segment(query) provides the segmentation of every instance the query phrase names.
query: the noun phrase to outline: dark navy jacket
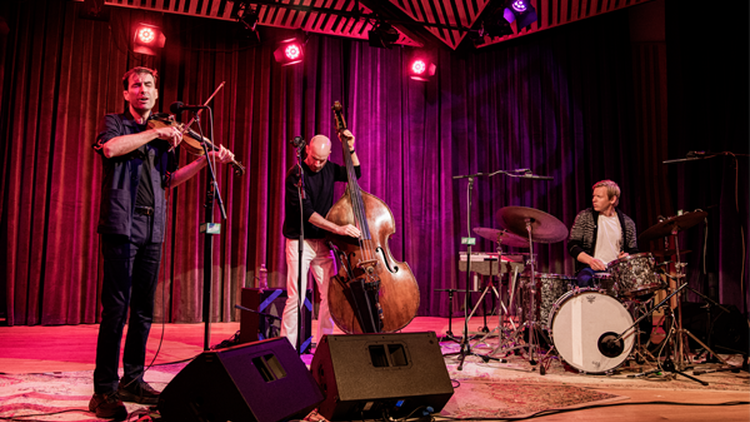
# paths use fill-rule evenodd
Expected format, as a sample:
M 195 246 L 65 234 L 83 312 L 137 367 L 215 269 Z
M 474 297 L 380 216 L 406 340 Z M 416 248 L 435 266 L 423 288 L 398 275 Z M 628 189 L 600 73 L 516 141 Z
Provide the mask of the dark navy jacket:
M 154 194 L 154 223 L 151 242 L 163 242 L 166 219 L 166 207 L 165 190 L 168 186 L 170 174 L 175 171 L 177 162 L 174 152 L 169 152 L 169 144 L 165 141 L 157 139 L 124 156 L 106 158 L 102 152 L 102 145 L 117 136 L 140 133 L 144 128 L 138 125 L 128 110 L 122 114 L 107 114 L 101 121 L 96 142 L 92 147 L 102 156 L 103 170 L 103 178 L 101 188 L 100 215 L 97 232 L 101 234 L 114 234 L 130 237 L 132 221 L 142 165 L 146 159 L 151 163 L 151 181 Z

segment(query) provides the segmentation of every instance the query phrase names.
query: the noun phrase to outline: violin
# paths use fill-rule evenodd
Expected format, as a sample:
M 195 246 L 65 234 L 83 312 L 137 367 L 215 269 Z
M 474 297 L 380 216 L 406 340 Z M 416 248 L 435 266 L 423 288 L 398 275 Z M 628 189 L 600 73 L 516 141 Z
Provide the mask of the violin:
M 202 136 L 184 124 L 180 123 L 175 120 L 174 116 L 162 113 L 157 113 L 150 116 L 148 122 L 148 129 L 154 128 L 175 127 L 182 132 L 183 136 L 181 145 L 185 146 L 187 151 L 195 155 L 204 155 L 204 150 L 202 144 L 205 144 L 209 150 L 220 151 L 219 147 L 215 145 L 208 139 Z M 234 169 L 235 175 L 240 176 L 244 175 L 246 169 L 242 164 L 233 158 L 230 164 Z

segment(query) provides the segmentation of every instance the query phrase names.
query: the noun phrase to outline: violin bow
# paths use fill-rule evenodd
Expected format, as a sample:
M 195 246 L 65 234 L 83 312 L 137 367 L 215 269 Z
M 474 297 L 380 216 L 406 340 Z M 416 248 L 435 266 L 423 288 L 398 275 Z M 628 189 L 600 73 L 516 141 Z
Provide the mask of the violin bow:
M 203 107 L 207 106 L 217 93 L 222 89 L 225 84 L 224 80 L 215 90 L 208 99 L 204 102 Z M 188 130 L 193 123 L 194 123 L 196 119 L 200 114 L 203 110 L 203 108 L 200 108 L 195 114 L 189 122 L 184 126 L 184 130 Z

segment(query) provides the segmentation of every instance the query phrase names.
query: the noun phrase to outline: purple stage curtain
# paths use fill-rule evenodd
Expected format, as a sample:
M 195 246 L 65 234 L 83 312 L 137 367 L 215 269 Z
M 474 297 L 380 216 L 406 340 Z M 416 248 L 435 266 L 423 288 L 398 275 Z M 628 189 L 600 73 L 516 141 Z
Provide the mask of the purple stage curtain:
M 668 137 L 667 66 L 668 50 L 665 42 L 635 43 L 630 40 L 627 10 L 552 30 L 484 50 L 457 52 L 435 47 L 428 50 L 439 69 L 434 79 L 426 83 L 409 80 L 403 72 L 412 54 L 408 48 L 375 49 L 360 41 L 310 34 L 304 63 L 283 68 L 272 60 L 276 42 L 289 33 L 264 27 L 259 46 L 245 39 L 239 24 L 113 7 L 109 23 L 79 18 L 82 3 L 49 0 L 3 1 L 0 11 L 11 31 L 0 35 L 1 70 L 0 133 L 3 137 L 1 194 L 2 310 L 9 325 L 97 323 L 100 311 L 101 261 L 97 231 L 101 161 L 91 148 L 101 116 L 124 109 L 120 78 L 127 69 L 140 64 L 158 69 L 159 109 L 166 111 L 174 100 L 200 105 L 224 82 L 212 103 L 213 119 L 205 112 L 200 119 L 204 131 L 215 143 L 225 145 L 248 170 L 239 178 L 225 165 L 216 172 L 228 217 L 213 240 L 211 321 L 237 321 L 241 287 L 255 287 L 257 268 L 266 263 L 271 287 L 285 286 L 283 223 L 284 177 L 296 158 L 287 140 L 301 134 L 306 140 L 319 133 L 334 137 L 331 104 L 342 101 L 363 168 L 362 189 L 384 200 L 391 209 L 397 226 L 389 245 L 395 258 L 409 263 L 421 290 L 420 315 L 462 314 L 460 294 L 449 309 L 447 294 L 436 289 L 465 288 L 466 275 L 457 270 L 461 241 L 475 227 L 498 227 L 495 214 L 505 206 L 527 206 L 547 212 L 569 228 L 579 210 L 590 206 L 591 184 L 604 178 L 614 179 L 623 189 L 620 207 L 635 220 L 640 233 L 657 222 L 657 218 L 710 205 L 711 225 L 704 243 L 704 226 L 691 229 L 680 241 L 689 254 L 690 286 L 743 310 L 747 299 L 747 254 L 739 233 L 747 234 L 747 158 L 740 158 L 736 182 L 731 157 L 713 159 L 709 182 L 688 167 L 666 167 L 660 162 L 688 151 L 682 139 Z M 204 238 L 199 229 L 205 218 L 206 171 L 169 194 L 170 213 L 156 305 L 156 321 L 195 322 L 202 321 Z M 156 58 L 132 53 L 130 26 L 142 21 L 159 24 L 167 35 L 167 46 Z M 563 241 L 551 244 L 535 243 L 537 272 L 573 274 L 574 264 Z M 467 216 L 468 179 L 455 176 L 523 168 L 555 178 L 551 181 L 479 176 L 474 179 Z M 747 136 L 741 144 L 728 129 L 715 147 L 747 153 Z M 496 246 L 481 237 L 473 251 L 493 252 Z M 703 246 L 708 245 L 709 264 L 705 275 L 699 272 Z M 179 157 L 183 165 L 194 158 L 182 150 Z M 335 147 L 331 160 L 341 163 L 341 151 Z M 691 88 L 683 78 L 682 94 Z

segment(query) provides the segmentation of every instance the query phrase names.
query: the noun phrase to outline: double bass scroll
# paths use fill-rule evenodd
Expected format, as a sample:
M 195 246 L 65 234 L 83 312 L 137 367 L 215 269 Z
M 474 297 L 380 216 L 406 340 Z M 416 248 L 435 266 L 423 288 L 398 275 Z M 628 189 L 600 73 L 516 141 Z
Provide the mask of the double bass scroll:
M 395 232 L 395 222 L 392 212 L 382 200 L 360 189 L 347 143 L 343 140 L 342 144 L 348 177 L 348 185 L 344 194 L 333 206 L 325 218 L 339 225 L 353 224 L 360 229 L 361 235 L 359 239 L 331 234 L 329 238 L 338 261 L 339 272 L 330 280 L 328 296 L 331 315 L 338 326 L 346 333 L 393 332 L 402 329 L 415 317 L 420 299 L 418 285 L 407 263 L 395 261 L 388 247 L 388 241 Z M 336 128 L 340 133 L 346 129 L 341 105 L 337 100 L 333 107 Z

